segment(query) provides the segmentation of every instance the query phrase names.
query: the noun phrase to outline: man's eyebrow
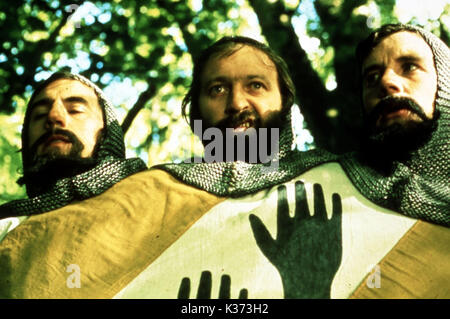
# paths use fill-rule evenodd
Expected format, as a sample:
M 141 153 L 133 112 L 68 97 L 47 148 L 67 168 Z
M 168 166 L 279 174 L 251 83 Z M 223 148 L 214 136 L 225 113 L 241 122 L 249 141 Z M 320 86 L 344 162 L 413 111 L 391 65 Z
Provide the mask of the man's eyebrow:
M 32 109 L 38 106 L 44 105 L 51 105 L 53 102 L 53 100 L 49 98 L 42 98 L 40 99 L 35 101 L 30 105 L 30 109 Z
M 404 55 L 400 56 L 397 60 L 403 62 L 419 62 L 423 60 L 423 58 L 419 56 L 415 55 L 411 55 L 407 54 L 409 55 Z
M 229 81 L 229 78 L 224 76 L 218 76 L 208 80 L 205 82 L 205 86 L 207 87 L 213 83 L 216 82 L 225 82 Z M 267 77 L 265 75 L 259 74 L 253 74 L 245 76 L 245 80 L 260 79 L 266 82 L 269 82 Z
M 211 85 L 212 83 L 217 82 L 225 82 L 229 79 L 226 77 L 222 76 L 218 76 L 207 80 L 206 82 L 205 80 L 205 87 L 207 87 Z
M 251 80 L 252 79 L 260 79 L 264 81 L 269 82 L 267 77 L 264 75 L 258 74 L 256 75 L 249 75 L 248 74 L 247 79 Z
M 80 96 L 71 96 L 64 99 L 64 102 L 69 102 L 76 103 L 76 102 L 88 105 L 89 103 L 86 99 Z
M 32 109 L 38 106 L 46 106 L 51 105 L 54 101 L 53 99 L 47 98 L 43 98 L 33 102 L 30 106 L 31 110 Z M 71 96 L 64 99 L 64 102 L 77 103 L 77 102 L 80 103 L 88 105 L 89 103 L 86 99 L 80 96 Z

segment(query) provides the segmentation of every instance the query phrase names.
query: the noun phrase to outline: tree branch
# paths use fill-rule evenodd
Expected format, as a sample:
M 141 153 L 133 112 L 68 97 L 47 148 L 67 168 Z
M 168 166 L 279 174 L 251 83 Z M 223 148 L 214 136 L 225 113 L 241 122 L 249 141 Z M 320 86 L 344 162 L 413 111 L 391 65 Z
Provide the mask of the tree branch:
M 448 45 L 450 45 L 450 38 L 449 34 L 445 28 L 444 25 L 444 23 L 441 18 L 439 19 L 440 25 L 440 37 L 442 41 Z
M 36 68 L 41 65 L 41 54 L 36 54 L 48 51 L 56 45 L 56 39 L 60 31 L 65 25 L 70 15 L 69 13 L 65 13 L 59 24 L 53 31 L 47 39 L 33 43 L 27 42 L 27 50 L 19 53 L 17 57 L 20 63 L 24 68 L 24 73 L 19 76 L 12 67 L 11 60 L 12 62 L 13 56 L 11 55 L 7 55 L 9 63 L 8 65 L 10 69 L 10 75 L 9 79 L 10 87 L 3 97 L 2 107 L 4 112 L 9 113 L 15 111 L 12 107 L 12 97 L 20 92 L 22 94 L 25 90 L 25 88 L 28 84 L 33 86 L 37 83 L 34 79 Z
M 125 135 L 140 110 L 144 108 L 148 101 L 154 97 L 157 91 L 157 87 L 153 81 L 149 81 L 148 88 L 140 94 L 140 95 L 137 101 L 130 110 L 123 121 L 121 125 L 124 135 Z
M 264 35 L 272 48 L 281 55 L 287 64 L 296 88 L 297 101 L 307 124 L 308 128 L 314 136 L 316 145 L 329 150 L 336 150 L 336 135 L 329 129 L 334 126 L 334 122 L 325 115 L 332 96 L 329 91 L 325 88 L 324 84 L 317 73 L 312 67 L 306 53 L 300 45 L 298 38 L 290 22 L 284 23 L 280 22 L 280 17 L 284 14 L 290 17 L 292 12 L 286 10 L 281 2 L 270 3 L 266 0 L 249 0 L 250 3 L 258 17 L 261 28 Z

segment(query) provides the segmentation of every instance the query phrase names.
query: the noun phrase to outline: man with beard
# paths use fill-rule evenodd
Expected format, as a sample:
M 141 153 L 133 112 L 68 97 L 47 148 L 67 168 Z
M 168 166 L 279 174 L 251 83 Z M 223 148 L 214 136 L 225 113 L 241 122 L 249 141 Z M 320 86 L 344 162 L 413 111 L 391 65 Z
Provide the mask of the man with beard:
M 361 44 L 358 51 L 359 59 L 362 64 L 362 83 L 364 110 L 366 115 L 367 131 L 367 143 L 364 152 L 381 161 L 406 160 L 414 150 L 420 147 L 429 140 L 432 133 L 436 129 L 439 112 L 435 110 L 435 99 L 437 88 L 437 76 L 432 51 L 420 35 L 414 32 L 401 31 L 383 37 L 383 33 L 394 32 L 394 28 L 384 30 L 379 32 L 376 40 L 377 44 L 371 52 L 367 52 L 368 43 Z
M 82 76 L 63 71 L 55 73 L 40 85 L 31 96 L 25 115 L 22 133 L 23 176 L 17 182 L 25 186 L 29 199 L 14 201 L 0 207 L 1 217 L 30 215 L 40 213 L 64 206 L 74 201 L 81 200 L 100 194 L 118 182 L 132 174 L 147 168 L 141 159 L 125 159 L 125 149 L 122 131 L 104 94 L 96 85 Z
M 98 234 L 112 226 L 93 220 L 108 218 L 109 211 L 119 213 L 120 189 L 132 189 L 140 184 L 135 180 L 148 172 L 145 163 L 139 158 L 126 159 L 123 132 L 115 117 L 111 106 L 100 89 L 83 76 L 62 71 L 55 73 L 37 87 L 30 99 L 26 110 L 22 132 L 23 175 L 17 182 L 25 185 L 28 198 L 10 202 L 0 206 L 0 296 L 7 298 L 58 297 L 57 290 L 66 285 L 66 269 L 70 263 L 66 259 L 68 251 L 72 257 L 82 251 L 91 256 L 93 244 L 87 240 L 87 229 L 93 229 Z M 55 278 L 56 273 L 62 278 L 56 289 L 48 278 Z M 78 245 L 84 240 L 88 246 L 83 249 Z M 102 243 L 101 235 L 94 241 Z M 111 203 L 113 208 L 107 208 Z
M 284 61 L 268 47 L 252 39 L 244 37 L 225 37 L 215 43 L 202 52 L 195 64 L 192 85 L 183 102 L 183 115 L 187 117 L 188 108 L 191 130 L 198 135 L 205 147 L 205 161 L 235 161 L 239 160 L 251 163 L 266 162 L 274 157 L 277 152 L 279 131 L 286 124 L 282 121 L 286 116 L 294 102 L 295 89 Z
M 95 146 L 100 146 L 100 140 L 104 128 L 103 113 L 97 95 L 93 89 L 78 81 L 68 78 L 62 78 L 54 79 L 59 75 L 55 75 L 46 82 L 41 89 L 36 90 L 29 104 L 27 118 L 24 125 L 23 140 L 23 150 L 24 176 L 19 183 L 27 185 L 28 196 L 32 196 L 41 192 L 50 184 L 59 179 L 75 175 L 95 165 L 94 153 L 96 153 Z
M 357 47 L 357 58 L 361 73 L 363 110 L 365 115 L 366 131 L 366 139 L 361 152 L 357 155 L 344 156 L 341 162 L 358 189 L 366 196 L 376 203 L 411 216 L 447 226 L 450 226 L 450 192 L 448 181 L 450 177 L 448 140 L 449 140 L 448 120 L 449 108 L 449 67 L 450 55 L 448 47 L 438 38 L 418 27 L 399 25 L 386 25 L 375 32 Z
M 365 138 L 360 153 L 346 154 L 338 160 L 357 190 L 374 203 L 418 220 L 392 251 L 380 263 L 380 270 L 390 277 L 385 286 L 378 290 L 361 287 L 352 296 L 363 298 L 392 297 L 425 298 L 448 298 L 450 252 L 448 244 L 450 237 L 450 186 L 449 144 L 450 88 L 450 51 L 447 45 L 434 35 L 419 27 L 408 25 L 397 24 L 382 26 L 357 46 L 356 55 L 361 76 L 361 92 L 365 125 Z

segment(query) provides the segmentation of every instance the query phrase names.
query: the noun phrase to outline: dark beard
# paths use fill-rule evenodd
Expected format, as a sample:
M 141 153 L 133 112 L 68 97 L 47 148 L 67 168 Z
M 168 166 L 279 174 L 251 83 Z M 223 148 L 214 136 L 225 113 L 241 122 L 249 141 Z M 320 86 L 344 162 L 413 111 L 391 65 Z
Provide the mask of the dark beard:
M 266 154 L 271 154 L 274 150 L 279 149 L 279 140 L 271 136 L 271 129 L 277 129 L 279 135 L 283 126 L 283 118 L 284 120 L 288 111 L 284 109 L 280 111 L 275 111 L 269 114 L 264 124 L 260 116 L 254 110 L 246 110 L 228 117 L 213 126 L 209 125 L 205 128 L 205 130 L 210 127 L 217 127 L 222 133 L 222 139 L 221 144 L 223 147 L 224 160 L 240 161 L 244 161 L 248 163 L 261 163 L 261 158 L 259 158 L 260 150 L 260 139 L 261 137 L 258 130 L 261 128 L 267 128 L 267 133 L 265 137 L 266 141 L 265 145 Z M 247 121 L 250 121 L 255 131 L 257 138 L 257 146 L 252 148 L 250 145 L 251 141 L 250 137 L 244 135 L 249 134 L 249 131 L 240 133 L 236 133 L 232 132 L 232 128 Z M 230 159 L 231 156 L 226 157 L 228 152 L 230 156 L 232 150 L 228 149 L 229 145 L 227 145 L 227 128 L 228 130 L 228 134 L 231 134 L 234 141 L 233 157 Z M 245 144 L 244 149 L 237 149 L 241 145 L 237 144 L 238 136 L 244 136 L 245 138 Z M 202 139 L 204 146 L 206 146 L 213 141 L 211 141 Z M 250 156 L 250 152 L 256 150 L 257 156 Z
M 436 110 L 432 119 L 429 119 L 418 104 L 414 100 L 404 97 L 394 97 L 390 96 L 380 101 L 366 119 L 367 127 L 364 133 L 365 136 L 362 148 L 363 153 L 368 161 L 373 165 L 389 170 L 392 162 L 396 160 L 403 161 L 409 160 L 413 152 L 421 147 L 429 141 L 437 126 L 437 120 L 440 113 Z M 387 111 L 392 112 L 401 109 L 406 109 L 417 115 L 421 120 L 420 122 L 412 121 L 405 123 L 394 123 L 387 127 L 376 127 L 376 122 L 380 115 Z
M 58 180 L 68 177 L 74 176 L 93 168 L 99 161 L 94 157 L 103 137 L 102 129 L 97 136 L 96 145 L 93 152 L 93 156 L 88 158 L 82 158 L 81 153 L 84 147 L 80 140 L 70 131 L 60 129 L 56 129 L 46 133 L 37 140 L 30 148 L 30 154 L 34 154 L 30 166 L 24 169 L 24 176 L 17 181 L 20 185 L 27 184 L 27 193 L 38 194 L 54 184 Z M 61 154 L 59 150 L 52 150 L 42 155 L 36 155 L 38 146 L 43 143 L 53 134 L 64 135 L 72 145 L 68 154 Z

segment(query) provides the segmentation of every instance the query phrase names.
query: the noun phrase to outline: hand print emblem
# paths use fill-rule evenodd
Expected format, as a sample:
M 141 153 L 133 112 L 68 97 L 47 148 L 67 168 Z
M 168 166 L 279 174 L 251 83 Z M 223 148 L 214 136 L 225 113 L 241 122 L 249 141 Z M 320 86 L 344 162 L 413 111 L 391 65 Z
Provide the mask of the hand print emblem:
M 287 198 L 287 191 L 285 185 L 278 187 L 277 226 L 277 234 L 274 240 L 260 218 L 253 214 L 249 216 L 250 222 L 256 242 L 263 253 L 277 269 L 281 276 L 285 298 L 330 298 L 330 291 L 332 282 L 341 262 L 342 256 L 342 235 L 341 224 L 342 208 L 341 199 L 338 194 L 332 194 L 332 217 L 328 220 L 322 187 L 318 184 L 314 184 L 314 215 L 310 216 L 304 184 L 300 181 L 295 183 L 295 212 L 294 217 L 289 217 L 289 208 Z
M 210 271 L 203 271 L 200 278 L 199 286 L 197 292 L 197 299 L 211 299 L 212 281 L 212 275 Z M 231 279 L 229 275 L 222 275 L 221 280 L 218 299 L 230 299 Z M 189 299 L 190 295 L 191 285 L 190 278 L 186 277 L 182 279 L 178 293 L 178 299 Z M 239 295 L 238 299 L 247 299 L 248 295 L 247 289 L 241 289 Z

